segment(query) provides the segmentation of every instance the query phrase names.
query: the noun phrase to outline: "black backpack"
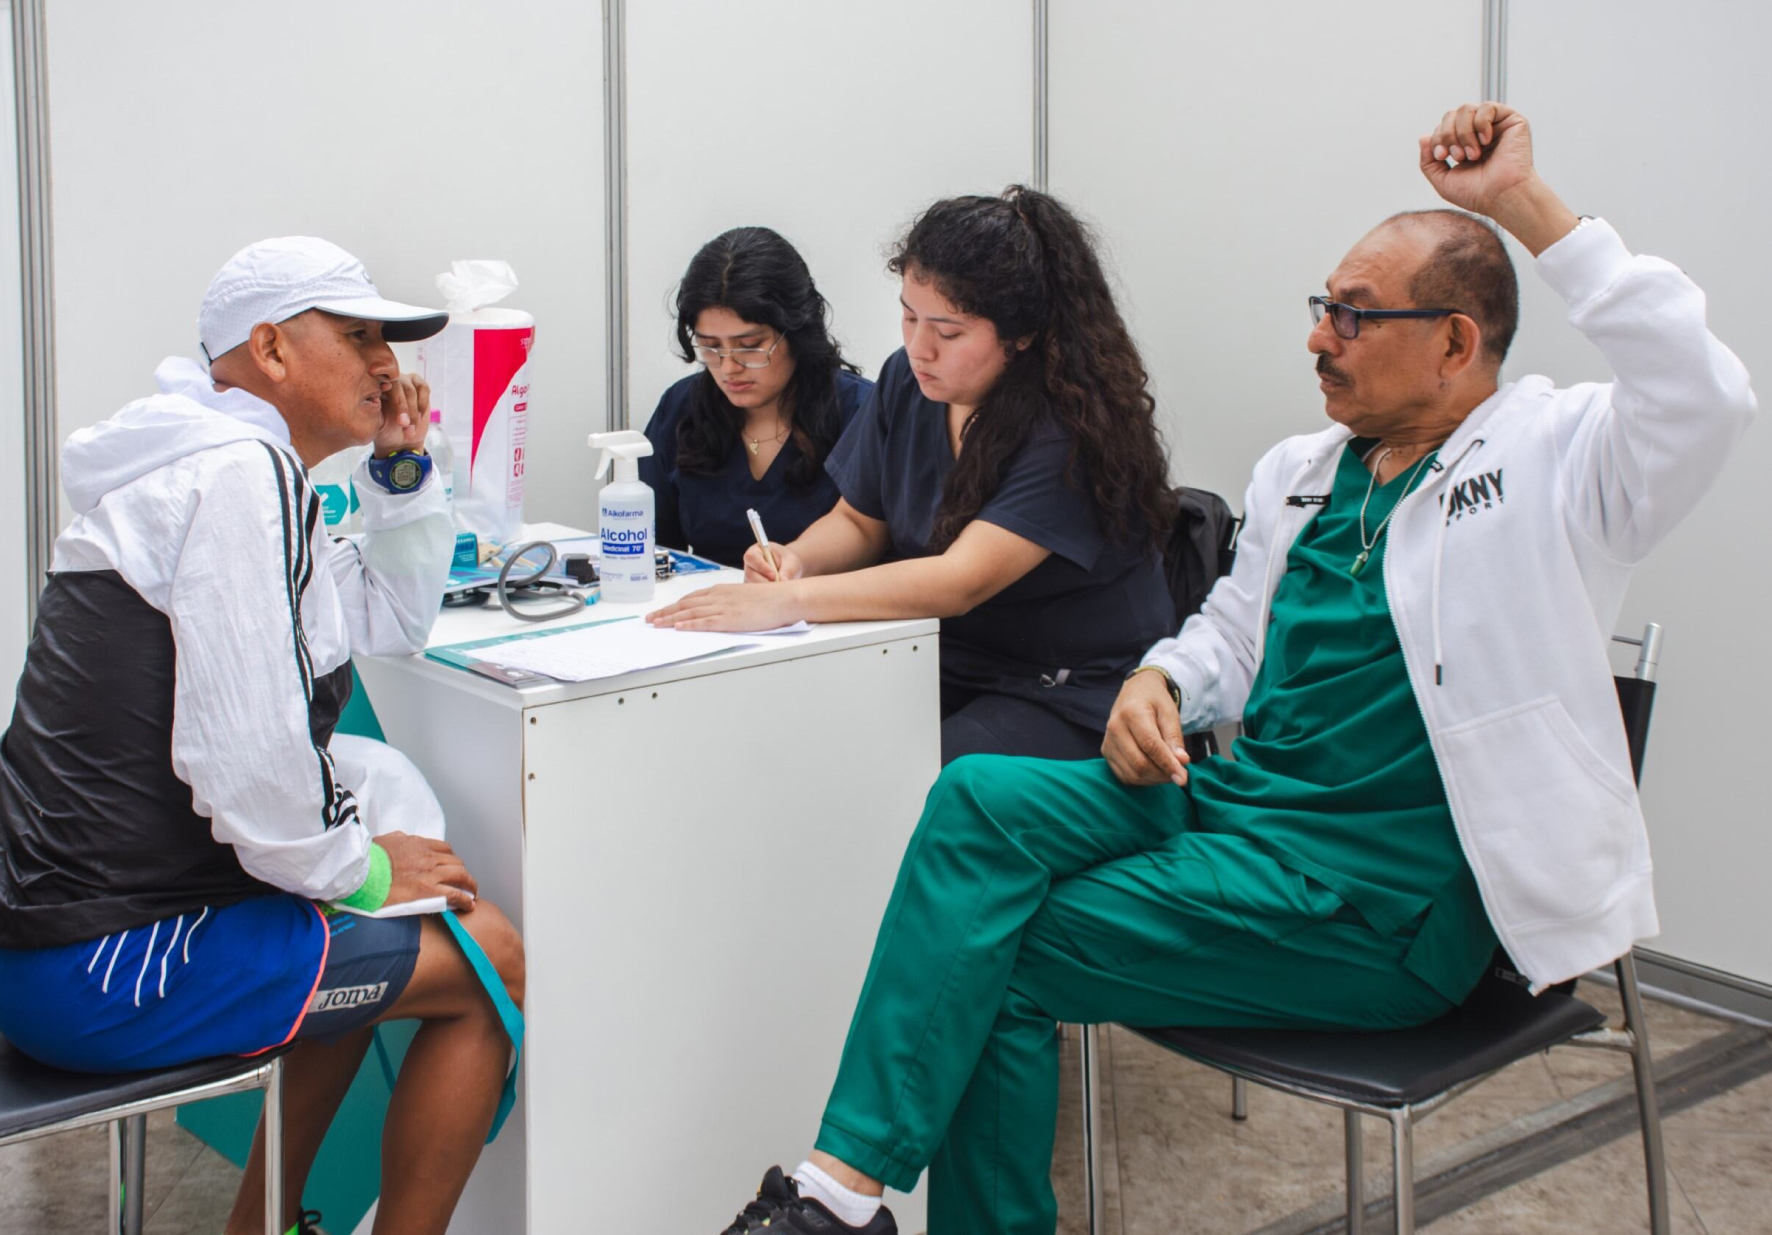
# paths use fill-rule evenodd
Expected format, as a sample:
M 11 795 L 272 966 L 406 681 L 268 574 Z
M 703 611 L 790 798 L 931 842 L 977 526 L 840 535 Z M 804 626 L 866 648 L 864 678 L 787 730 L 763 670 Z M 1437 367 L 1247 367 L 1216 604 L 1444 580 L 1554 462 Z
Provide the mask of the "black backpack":
M 1173 490 L 1179 508 L 1164 549 L 1163 566 L 1167 586 L 1174 605 L 1176 630 L 1200 609 L 1213 584 L 1232 569 L 1241 520 L 1234 516 L 1225 500 L 1213 492 L 1181 486 Z M 1188 735 L 1184 742 L 1192 759 L 1197 761 L 1217 753 L 1218 745 L 1212 732 L 1204 731 Z
M 1241 524 L 1223 498 L 1212 492 L 1183 486 L 1172 490 L 1180 508 L 1164 548 L 1163 566 L 1168 589 L 1174 604 L 1176 630 L 1189 617 L 1198 612 L 1216 579 L 1230 572 L 1234 561 L 1236 536 Z

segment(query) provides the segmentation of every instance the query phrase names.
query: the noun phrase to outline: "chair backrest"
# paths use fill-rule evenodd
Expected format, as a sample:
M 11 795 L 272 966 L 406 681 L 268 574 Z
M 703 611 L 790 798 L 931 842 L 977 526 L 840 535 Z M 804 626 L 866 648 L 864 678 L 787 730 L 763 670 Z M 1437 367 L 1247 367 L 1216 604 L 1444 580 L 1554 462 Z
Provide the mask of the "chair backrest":
M 1647 623 L 1641 637 L 1614 636 L 1614 641 L 1639 648 L 1639 655 L 1632 674 L 1614 676 L 1635 779 L 1640 784 L 1657 684 L 1656 677 L 1658 671 L 1663 629 L 1658 623 Z

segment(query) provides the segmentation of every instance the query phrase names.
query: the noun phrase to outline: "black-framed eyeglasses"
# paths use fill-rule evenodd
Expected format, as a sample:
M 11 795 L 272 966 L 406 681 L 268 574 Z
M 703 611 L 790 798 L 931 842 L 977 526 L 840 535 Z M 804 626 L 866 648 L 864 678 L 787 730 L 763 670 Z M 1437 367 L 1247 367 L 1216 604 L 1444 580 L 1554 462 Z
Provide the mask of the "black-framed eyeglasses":
M 778 334 L 768 348 L 721 348 L 695 345 L 692 350 L 697 360 L 710 368 L 718 365 L 729 355 L 742 367 L 748 369 L 761 369 L 769 366 L 773 353 L 785 336 Z
M 1367 309 L 1332 301 L 1324 297 L 1313 295 L 1308 298 L 1313 324 L 1320 323 L 1326 312 L 1330 315 L 1335 333 L 1341 338 L 1350 340 L 1358 337 L 1362 319 L 1426 319 L 1447 316 L 1462 312 L 1455 309 Z

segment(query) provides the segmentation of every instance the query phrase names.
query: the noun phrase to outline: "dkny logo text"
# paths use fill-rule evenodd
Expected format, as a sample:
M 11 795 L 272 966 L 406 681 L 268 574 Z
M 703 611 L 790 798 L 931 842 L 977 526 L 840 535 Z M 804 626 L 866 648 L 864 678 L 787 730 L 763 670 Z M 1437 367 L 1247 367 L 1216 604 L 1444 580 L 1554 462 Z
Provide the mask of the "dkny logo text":
M 1504 502 L 1503 469 L 1498 468 L 1463 481 L 1452 488 L 1442 499 L 1448 521 L 1454 521 Z

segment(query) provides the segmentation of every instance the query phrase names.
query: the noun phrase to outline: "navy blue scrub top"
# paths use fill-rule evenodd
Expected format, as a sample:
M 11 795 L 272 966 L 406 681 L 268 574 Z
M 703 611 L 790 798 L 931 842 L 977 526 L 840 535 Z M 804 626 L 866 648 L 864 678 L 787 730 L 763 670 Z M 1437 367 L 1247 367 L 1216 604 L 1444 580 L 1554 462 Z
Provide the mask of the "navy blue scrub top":
M 718 470 L 712 473 L 682 472 L 677 463 L 678 428 L 689 412 L 695 385 L 706 377 L 699 372 L 674 383 L 663 395 L 645 431 L 655 453 L 640 460 L 640 479 L 655 491 L 658 545 L 681 549 L 692 546 L 698 555 L 741 569 L 745 550 L 755 542 L 745 510 L 756 509 L 772 542 L 786 545 L 835 506 L 840 492 L 829 476 L 821 472 L 810 485 L 798 489 L 787 482 L 788 469 L 802 454 L 790 436 L 760 480 L 751 475 L 747 449 L 734 432 Z M 840 370 L 838 376 L 839 434 L 851 424 L 873 385 L 868 379 Z
M 1102 529 L 1088 482 L 1067 483 L 1070 435 L 1056 423 L 1036 430 L 1008 464 L 1001 484 L 975 516 L 1045 547 L 1051 554 L 1024 577 L 962 617 L 942 620 L 940 669 L 952 685 L 1036 701 L 1076 723 L 1103 730 L 1124 676 L 1155 641 L 1174 633 L 1174 610 L 1155 547 L 1147 541 L 1120 547 Z M 934 519 L 955 460 L 948 435 L 947 406 L 923 397 L 902 349 L 885 362 L 873 393 L 826 463 L 844 498 L 861 513 L 888 524 L 891 560 L 927 556 Z

